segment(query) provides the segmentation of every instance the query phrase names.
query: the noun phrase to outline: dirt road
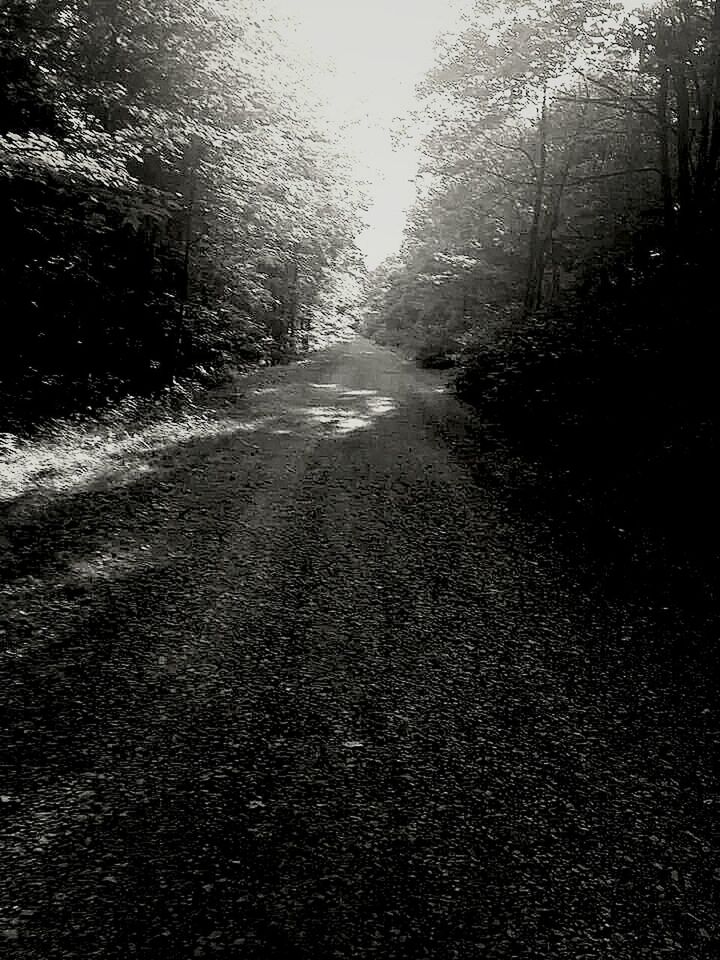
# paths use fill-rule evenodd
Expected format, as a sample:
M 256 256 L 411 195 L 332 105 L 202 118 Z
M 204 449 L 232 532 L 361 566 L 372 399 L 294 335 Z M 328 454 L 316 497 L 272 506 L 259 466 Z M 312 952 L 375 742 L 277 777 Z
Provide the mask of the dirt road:
M 257 374 L 208 413 L 206 428 L 60 490 L 50 475 L 30 496 L 7 497 L 2 594 L 5 653 L 0 662 L 4 722 L 1 749 L 0 947 L 19 960 L 229 957 L 250 960 L 543 958 L 623 960 L 717 956 L 718 784 L 706 766 L 718 719 L 691 702 L 682 716 L 631 653 L 622 664 L 607 651 L 642 646 L 643 623 L 581 591 L 566 560 L 535 544 L 531 532 L 476 483 L 443 426 L 447 416 L 464 417 L 443 388 L 444 380 L 360 339 L 331 349 L 296 367 Z

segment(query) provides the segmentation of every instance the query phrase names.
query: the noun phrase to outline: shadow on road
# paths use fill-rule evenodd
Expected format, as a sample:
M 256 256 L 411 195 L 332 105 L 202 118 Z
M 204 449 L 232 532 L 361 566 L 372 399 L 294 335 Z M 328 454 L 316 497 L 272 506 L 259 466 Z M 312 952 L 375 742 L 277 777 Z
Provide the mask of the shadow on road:
M 497 494 L 472 482 L 459 434 L 451 436 L 440 380 L 409 373 L 383 351 L 369 351 L 366 364 L 356 349 L 286 375 L 281 386 L 259 379 L 245 397 L 206 416 L 224 428 L 146 452 L 144 466 L 119 482 L 116 472 L 57 496 L 16 501 L 3 530 L 12 550 L 2 591 L 6 652 L 0 667 L 7 717 L 1 740 L 4 893 L 0 898 L 0 932 L 7 929 L 22 960 L 69 956 L 310 960 L 320 957 L 408 960 L 483 956 L 529 958 L 620 955 L 629 942 L 638 955 L 656 956 L 668 928 L 683 957 L 708 960 L 717 945 L 712 917 L 715 717 L 650 668 L 642 643 L 652 638 L 654 625 L 582 588 L 569 559 Z

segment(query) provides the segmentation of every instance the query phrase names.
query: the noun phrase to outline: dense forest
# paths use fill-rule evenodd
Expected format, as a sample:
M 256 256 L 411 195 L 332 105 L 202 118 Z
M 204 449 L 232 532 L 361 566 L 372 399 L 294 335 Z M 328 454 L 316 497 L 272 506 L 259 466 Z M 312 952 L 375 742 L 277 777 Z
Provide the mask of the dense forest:
M 720 0 L 180 0 L 0 0 L 0 311 L 4 324 L 0 364 L 0 942 L 16 960 L 715 960 L 720 959 L 720 605 L 716 263 L 720 252 Z
M 422 364 L 457 367 L 456 391 L 482 413 L 484 450 L 493 440 L 526 464 L 534 492 L 560 494 L 569 506 L 620 529 L 654 530 L 695 551 L 701 541 L 714 557 L 717 401 L 714 265 L 717 258 L 720 145 L 720 4 L 714 0 L 674 0 L 644 7 L 581 0 L 474 2 L 460 34 L 446 38 L 422 84 L 414 129 L 423 131 L 416 203 L 409 214 L 402 249 L 368 276 L 357 244 L 368 199 L 317 92 L 316 65 L 289 45 L 286 24 L 260 0 L 165 0 L 161 3 L 89 0 L 6 0 L 0 11 L 0 196 L 6 244 L 0 270 L 0 301 L 6 332 L 0 362 L 1 430 L 16 430 L 42 419 L 95 408 L 130 394 L 152 394 L 185 377 L 210 385 L 232 366 L 279 362 L 298 355 L 355 322 L 358 301 L 365 296 L 364 328 L 374 339 L 414 354 Z
M 681 547 L 716 554 L 717 307 L 714 271 L 717 263 L 720 142 L 720 3 L 701 0 L 674 0 L 629 11 L 616 3 L 531 2 L 475 3 L 475 16 L 461 37 L 448 41 L 423 86 L 424 135 L 418 200 L 411 214 L 401 252 L 374 272 L 365 325 L 380 342 L 398 345 L 429 365 L 458 365 L 457 386 L 461 396 L 479 408 L 485 422 L 484 447 L 492 433 L 530 465 L 533 489 L 560 495 L 567 510 L 584 512 L 600 526 L 659 533 Z
M 310 85 L 311 65 L 288 51 L 281 26 L 265 4 L 251 0 L 166 0 L 150 3 L 122 0 L 4 0 L 0 9 L 0 197 L 6 249 L 0 265 L 0 311 L 6 325 L 0 364 L 0 402 L 6 427 L 103 403 L 131 392 L 152 392 L 185 375 L 207 383 L 229 363 L 274 362 L 309 347 L 342 320 L 342 307 L 351 300 L 364 269 L 355 242 L 363 200 Z

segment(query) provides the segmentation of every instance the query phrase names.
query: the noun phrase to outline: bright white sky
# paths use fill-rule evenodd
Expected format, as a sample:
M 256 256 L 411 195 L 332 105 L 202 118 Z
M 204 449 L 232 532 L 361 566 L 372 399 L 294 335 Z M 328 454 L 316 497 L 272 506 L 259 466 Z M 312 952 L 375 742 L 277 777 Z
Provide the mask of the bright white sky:
M 394 148 L 392 134 L 395 118 L 407 118 L 415 105 L 415 86 L 433 63 L 435 40 L 442 33 L 458 33 L 463 15 L 472 5 L 472 0 L 275 0 L 275 5 L 297 23 L 295 39 L 302 48 L 322 62 L 332 61 L 335 71 L 329 82 L 323 71 L 321 93 L 328 101 L 332 115 L 346 122 L 350 146 L 358 162 L 359 173 L 372 184 L 373 205 L 367 217 L 370 225 L 360 241 L 370 268 L 399 248 L 406 212 L 414 200 L 413 178 L 417 170 L 418 154 L 410 142 Z M 620 0 L 627 9 L 641 5 L 639 0 Z
M 417 165 L 417 154 L 411 145 L 393 148 L 392 135 L 395 118 L 405 118 L 415 104 L 414 87 L 434 61 L 434 41 L 440 33 L 457 31 L 461 11 L 469 6 L 471 0 L 276 0 L 277 4 L 297 22 L 297 40 L 321 60 L 334 62 L 334 76 L 321 92 L 329 101 L 332 113 L 347 123 L 350 146 L 357 159 L 360 172 L 372 185 L 373 205 L 367 216 L 370 226 L 360 240 L 369 265 L 373 267 L 399 247 L 407 209 L 414 199 L 413 179 Z

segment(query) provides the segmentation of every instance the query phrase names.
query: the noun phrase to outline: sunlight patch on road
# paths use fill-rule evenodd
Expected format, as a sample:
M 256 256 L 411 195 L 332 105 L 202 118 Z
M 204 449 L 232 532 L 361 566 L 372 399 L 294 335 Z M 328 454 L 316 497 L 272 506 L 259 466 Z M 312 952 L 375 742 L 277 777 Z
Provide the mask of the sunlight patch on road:
M 393 411 L 397 408 L 397 404 L 389 398 L 381 397 L 373 397 L 367 401 L 370 412 L 376 415 L 385 414 Z
M 355 402 L 339 403 L 335 406 L 325 405 L 318 405 L 296 408 L 293 412 L 304 422 L 314 426 L 330 428 L 331 435 L 344 435 L 370 427 L 377 418 L 390 413 L 397 409 L 397 404 L 390 397 L 378 396 L 376 390 L 360 390 L 342 393 L 341 401 L 347 400 Z
M 307 412 L 311 420 L 318 424 L 325 424 L 332 423 L 338 419 L 342 414 L 336 408 L 318 407 L 308 407 Z
M 345 435 L 360 429 L 364 429 L 371 426 L 377 418 L 391 413 L 397 409 L 397 404 L 391 397 L 377 396 L 377 391 L 363 391 L 361 396 L 358 391 L 357 395 L 365 409 L 344 411 L 344 415 L 337 424 L 336 433 L 340 435 Z
M 357 430 L 366 428 L 372 425 L 372 419 L 369 417 L 364 418 L 355 416 L 348 416 L 340 421 L 336 428 L 336 433 L 340 435 L 348 434 Z
M 97 486 L 105 488 L 126 487 L 172 467 L 163 462 L 174 448 L 198 442 L 267 431 L 282 437 L 284 431 L 295 434 L 303 425 L 330 429 L 341 435 L 366 427 L 377 417 L 390 413 L 397 408 L 392 398 L 379 395 L 376 389 L 346 389 L 337 382 L 312 382 L 308 387 L 324 394 L 328 402 L 299 408 L 288 407 L 277 385 L 256 388 L 255 394 L 268 394 L 268 405 L 257 412 L 262 415 L 242 420 L 223 414 L 191 413 L 175 419 L 165 418 L 141 425 L 74 425 L 66 422 L 58 425 L 41 437 L 28 441 L 12 438 L 0 448 L 0 503 L 9 504 L 26 497 L 29 508 L 60 496 L 71 496 Z

